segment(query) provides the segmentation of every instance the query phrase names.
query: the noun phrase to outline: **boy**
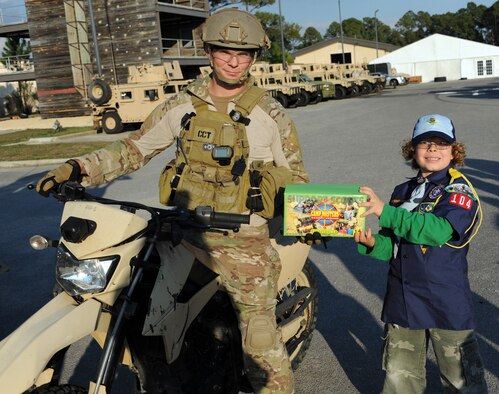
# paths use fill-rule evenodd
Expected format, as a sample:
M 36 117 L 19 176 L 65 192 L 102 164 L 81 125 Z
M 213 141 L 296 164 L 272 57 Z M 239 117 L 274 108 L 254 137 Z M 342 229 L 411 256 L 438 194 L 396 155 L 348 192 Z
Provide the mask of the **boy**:
M 449 118 L 436 114 L 420 117 L 415 126 L 411 138 L 402 148 L 402 155 L 418 172 L 417 176 L 396 187 L 392 194 L 389 205 L 385 205 L 370 187 L 361 187 L 360 191 L 369 196 L 369 202 L 360 204 L 368 209 L 363 216 L 373 214 L 378 217 L 381 229 L 375 236 L 370 230 L 354 234 L 359 253 L 390 262 L 387 285 L 382 314 L 382 319 L 385 324 L 385 340 L 383 358 L 383 368 L 386 372 L 383 393 L 423 393 L 426 386 L 426 353 L 428 341 L 431 340 L 434 349 L 442 383 L 445 392 L 487 393 L 482 363 L 474 333 L 475 325 L 472 310 L 471 292 L 467 276 L 468 265 L 466 257 L 469 243 L 477 232 L 481 218 L 480 202 L 472 185 L 455 167 L 464 164 L 465 148 L 462 143 L 456 142 L 454 126 Z

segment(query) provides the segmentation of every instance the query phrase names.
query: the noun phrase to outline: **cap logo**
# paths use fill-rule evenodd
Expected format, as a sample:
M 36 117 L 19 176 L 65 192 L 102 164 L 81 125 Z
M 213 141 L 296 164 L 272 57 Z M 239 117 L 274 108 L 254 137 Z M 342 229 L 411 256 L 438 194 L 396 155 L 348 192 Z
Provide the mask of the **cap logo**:
M 428 124 L 432 126 L 438 123 L 438 120 L 434 117 L 430 117 L 427 121 Z

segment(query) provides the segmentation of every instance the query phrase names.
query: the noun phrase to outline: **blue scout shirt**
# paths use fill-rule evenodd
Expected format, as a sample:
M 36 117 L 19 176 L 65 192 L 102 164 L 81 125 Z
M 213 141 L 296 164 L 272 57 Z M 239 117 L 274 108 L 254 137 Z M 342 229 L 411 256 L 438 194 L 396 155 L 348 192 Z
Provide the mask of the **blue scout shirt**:
M 384 207 L 380 220 L 381 232 L 375 236 L 376 242 L 373 251 L 364 251 L 373 257 L 382 258 L 379 249 L 384 249 L 385 258 L 388 250 L 393 254 L 393 244 L 398 242 L 397 235 L 401 238 L 396 256 L 391 258 L 386 292 L 382 314 L 382 321 L 414 329 L 436 328 L 454 330 L 475 329 L 475 324 L 472 311 L 471 292 L 467 275 L 468 271 L 467 255 L 468 245 L 461 248 L 453 248 L 445 243 L 455 246 L 462 246 L 472 234 L 478 207 L 478 203 L 470 185 L 457 171 L 448 168 L 429 175 L 422 201 L 411 213 L 398 207 L 410 198 L 412 191 L 418 186 L 417 177 L 396 187 L 392 195 L 389 206 Z

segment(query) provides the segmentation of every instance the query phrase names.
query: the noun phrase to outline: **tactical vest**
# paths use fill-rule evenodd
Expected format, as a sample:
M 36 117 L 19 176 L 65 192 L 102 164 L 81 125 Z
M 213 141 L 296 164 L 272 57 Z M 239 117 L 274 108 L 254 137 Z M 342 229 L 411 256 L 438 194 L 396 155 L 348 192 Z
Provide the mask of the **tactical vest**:
M 208 104 L 195 96 L 191 96 L 195 112 L 184 116 L 182 123 L 182 129 L 177 140 L 177 147 L 176 158 L 166 165 L 160 177 L 159 185 L 160 193 L 160 203 L 167 205 L 173 205 L 185 208 L 192 209 L 200 205 L 210 205 L 217 211 L 223 212 L 240 213 L 246 211 L 246 201 L 248 190 L 250 186 L 248 165 L 249 147 L 246 131 L 246 125 L 250 124 L 247 117 L 265 93 L 263 89 L 253 86 L 246 91 L 238 100 L 234 109 L 228 114 L 209 110 Z

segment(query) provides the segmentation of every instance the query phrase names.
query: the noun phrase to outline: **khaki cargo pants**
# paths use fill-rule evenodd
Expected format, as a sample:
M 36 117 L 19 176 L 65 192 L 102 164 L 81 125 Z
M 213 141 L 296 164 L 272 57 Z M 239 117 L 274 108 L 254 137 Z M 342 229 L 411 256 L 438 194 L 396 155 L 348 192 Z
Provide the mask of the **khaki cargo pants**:
M 440 372 L 440 378 L 445 393 L 454 393 L 481 394 L 487 392 L 482 361 L 479 353 L 477 341 L 472 329 L 460 331 L 438 329 L 414 330 L 387 324 L 385 328 L 385 338 L 383 358 L 383 369 L 386 371 L 386 375 L 382 394 L 401 394 L 424 393 L 426 386 L 426 355 L 428 343 L 431 340 Z
M 186 235 L 185 241 L 189 243 L 188 248 L 195 247 L 204 251 L 205 258 L 198 257 L 202 262 L 219 275 L 237 313 L 242 339 L 245 371 L 255 392 L 259 394 L 288 394 L 293 393 L 294 382 L 289 357 L 283 343 L 281 333 L 276 324 L 275 310 L 276 306 L 277 282 L 281 268 L 281 264 L 278 254 L 270 243 L 267 224 L 260 226 L 242 226 L 238 233 L 229 232 L 228 236 L 218 233 L 208 232 Z

